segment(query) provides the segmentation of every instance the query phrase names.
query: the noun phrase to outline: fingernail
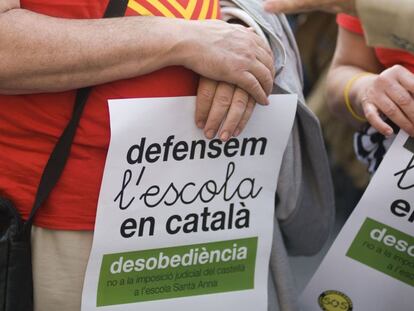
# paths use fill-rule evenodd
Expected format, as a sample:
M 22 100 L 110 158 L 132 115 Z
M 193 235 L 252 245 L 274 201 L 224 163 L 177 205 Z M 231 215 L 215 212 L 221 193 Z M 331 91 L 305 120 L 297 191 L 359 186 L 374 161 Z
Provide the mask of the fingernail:
M 207 134 L 205 134 L 208 139 L 211 139 L 215 137 L 215 132 L 214 130 L 210 130 L 205 133 Z
M 220 136 L 220 139 L 225 142 L 226 141 L 228 140 L 230 136 L 228 132 L 227 131 L 223 132 Z
M 235 137 L 239 136 L 241 131 L 239 130 L 241 129 L 236 129 L 233 134 L 234 138 Z
M 196 124 L 196 126 L 200 129 L 204 128 L 205 124 L 205 122 L 203 121 L 198 121 Z
M 266 100 L 265 105 L 269 105 L 270 103 L 269 99 L 267 97 Z

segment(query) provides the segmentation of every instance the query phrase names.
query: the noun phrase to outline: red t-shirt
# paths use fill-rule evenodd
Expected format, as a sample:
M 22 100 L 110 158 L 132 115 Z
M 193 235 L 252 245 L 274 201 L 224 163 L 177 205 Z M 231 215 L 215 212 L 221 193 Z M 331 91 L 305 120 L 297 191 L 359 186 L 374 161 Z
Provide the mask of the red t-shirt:
M 389 68 L 393 66 L 398 64 L 403 66 L 409 70 L 414 73 L 414 55 L 410 53 L 401 50 L 384 48 L 375 48 L 375 52 L 379 61 L 385 68 Z M 358 18 L 349 15 L 343 14 L 339 14 L 337 17 L 337 22 L 339 26 L 349 31 L 362 35 L 364 34 L 362 26 Z
M 43 227 L 53 229 L 80 230 L 93 230 L 97 203 L 110 135 L 107 99 L 182 96 L 195 95 L 199 77 L 194 73 L 182 67 L 169 67 L 144 76 L 94 87 L 87 104 L 73 144 L 70 158 L 58 183 L 45 205 L 39 211 L 34 224 Z M 28 218 L 43 168 L 58 138 L 71 116 L 75 94 L 75 90 L 61 93 L 15 96 L 0 96 L 0 194 L 10 198 L 14 202 L 24 218 Z M 217 18 L 219 14 L 218 0 L 197 0 L 193 7 L 194 2 L 189 0 L 160 0 L 153 6 L 146 0 L 130 0 L 126 16 L 139 15 L 175 16 L 180 18 L 195 19 Z M 102 18 L 108 0 L 21 0 L 22 8 L 50 16 L 81 19 Z

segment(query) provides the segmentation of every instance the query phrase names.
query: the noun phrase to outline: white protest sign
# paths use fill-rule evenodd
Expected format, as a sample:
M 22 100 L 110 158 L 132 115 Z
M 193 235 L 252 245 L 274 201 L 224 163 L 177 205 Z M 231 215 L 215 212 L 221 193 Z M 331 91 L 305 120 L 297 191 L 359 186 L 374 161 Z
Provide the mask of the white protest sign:
M 266 107 L 257 106 L 251 119 L 243 134 L 224 143 L 217 139 L 208 141 L 194 124 L 195 97 L 115 100 L 109 101 L 111 136 L 98 205 L 93 245 L 87 269 L 82 298 L 82 310 L 187 310 L 209 311 L 248 310 L 267 311 L 267 290 L 268 270 L 273 228 L 275 191 L 281 162 L 294 119 L 297 99 L 295 95 L 270 96 L 271 105 Z
M 325 310 L 330 311 L 410 311 L 414 310 L 414 174 L 414 141 L 408 138 L 407 134 L 401 130 L 354 211 L 303 293 L 301 298 L 302 310 L 307 311 Z

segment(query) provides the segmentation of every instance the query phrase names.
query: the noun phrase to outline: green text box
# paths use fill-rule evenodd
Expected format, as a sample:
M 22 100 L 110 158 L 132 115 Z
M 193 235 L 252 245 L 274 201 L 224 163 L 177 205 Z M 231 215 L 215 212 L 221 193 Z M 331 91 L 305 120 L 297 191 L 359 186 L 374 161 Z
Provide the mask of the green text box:
M 104 255 L 100 273 L 97 298 L 97 306 L 103 306 L 183 297 L 252 289 L 254 285 L 255 266 L 257 247 L 257 237 L 250 238 L 164 248 Z M 143 268 L 143 260 L 148 265 Z M 209 254 L 208 261 L 205 254 Z M 181 261 L 176 260 L 181 257 Z
M 382 272 L 409 285 L 414 286 L 414 237 L 372 219 L 367 218 L 358 233 L 347 253 L 347 256 L 356 260 L 372 268 Z

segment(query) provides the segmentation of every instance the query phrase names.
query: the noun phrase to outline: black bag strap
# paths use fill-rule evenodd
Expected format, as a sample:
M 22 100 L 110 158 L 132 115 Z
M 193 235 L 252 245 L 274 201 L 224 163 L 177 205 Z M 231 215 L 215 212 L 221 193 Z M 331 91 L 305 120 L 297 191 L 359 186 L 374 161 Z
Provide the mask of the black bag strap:
M 105 18 L 118 17 L 124 16 L 126 11 L 129 0 L 109 0 L 106 10 L 103 17 Z
M 46 164 L 39 184 L 32 209 L 29 217 L 25 224 L 26 229 L 30 229 L 36 214 L 39 209 L 44 203 L 57 183 L 63 171 L 69 156 L 73 140 L 83 111 L 91 90 L 91 86 L 77 90 L 72 116 L 62 134 L 56 144 Z M 109 0 L 106 10 L 103 18 L 120 17 L 124 15 L 128 4 L 128 0 Z

